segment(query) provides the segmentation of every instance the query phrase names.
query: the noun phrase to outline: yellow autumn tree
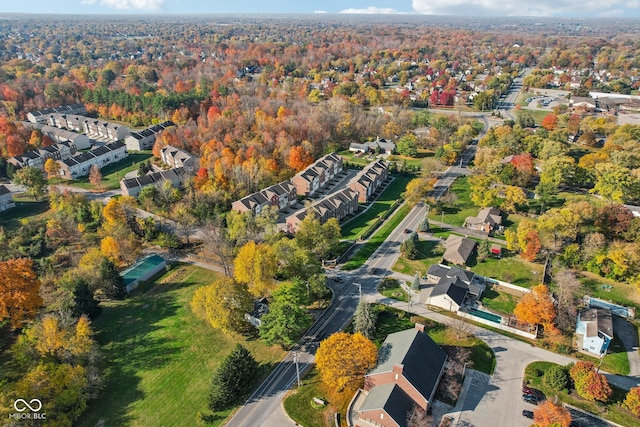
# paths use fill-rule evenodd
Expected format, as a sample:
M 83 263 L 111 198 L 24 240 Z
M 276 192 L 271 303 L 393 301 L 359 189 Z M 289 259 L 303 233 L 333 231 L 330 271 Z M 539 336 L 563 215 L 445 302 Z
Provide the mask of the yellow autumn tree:
M 115 264 L 119 263 L 120 255 L 120 250 L 118 242 L 116 239 L 110 236 L 102 238 L 100 246 L 100 251 L 102 255 L 110 260 Z
M 250 312 L 253 305 L 253 299 L 249 293 L 245 284 L 234 280 L 231 278 L 225 277 L 216 280 L 209 285 L 198 288 L 195 292 L 190 304 L 192 310 L 196 316 L 209 322 L 213 328 L 219 329 L 226 333 L 238 332 L 248 325 L 244 318 L 245 313 Z
M 350 334 L 342 332 L 337 332 L 321 342 L 316 354 L 316 364 L 319 370 L 323 383 L 329 387 L 339 392 L 345 390 L 355 390 L 363 385 L 365 373 L 376 365 L 377 357 L 377 350 L 375 344 L 360 333 Z
M 20 258 L 0 262 L 0 319 L 9 319 L 13 328 L 17 328 L 24 321 L 35 316 L 43 301 L 40 295 L 40 282 L 36 274 L 33 269 L 33 264 L 32 260 L 25 258 Z
M 275 283 L 274 277 L 277 269 L 277 254 L 274 248 L 270 245 L 265 243 L 257 244 L 253 241 L 248 241 L 239 251 L 234 262 L 234 275 L 237 281 L 242 282 L 247 284 L 249 292 L 255 296 L 263 296 L 270 291 L 274 287 Z
M 514 310 L 514 314 L 519 321 L 534 324 L 543 324 L 546 333 L 555 333 L 557 330 L 554 324 L 557 312 L 546 285 L 541 284 L 532 288 L 533 292 L 525 294 L 519 301 Z
M 545 400 L 534 410 L 534 421 L 538 427 L 567 427 L 571 424 L 572 418 L 570 412 L 563 406 L 556 405 L 550 401 Z
M 47 159 L 44 165 L 44 169 L 48 176 L 48 178 L 52 178 L 57 177 L 59 176 L 60 166 L 53 158 L 48 158 L 50 159 Z

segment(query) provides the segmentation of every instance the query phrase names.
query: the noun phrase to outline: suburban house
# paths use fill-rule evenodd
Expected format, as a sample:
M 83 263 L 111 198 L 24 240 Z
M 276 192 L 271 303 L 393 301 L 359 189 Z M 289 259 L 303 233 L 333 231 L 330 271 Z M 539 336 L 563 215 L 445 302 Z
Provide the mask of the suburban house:
M 12 192 L 4 185 L 0 185 L 0 212 L 10 209 L 16 206 L 14 202 Z
M 291 182 L 296 188 L 297 194 L 303 196 L 311 196 L 324 186 L 339 173 L 343 171 L 343 163 L 342 158 L 334 153 L 332 153 L 322 157 L 291 178 Z
M 284 210 L 294 205 L 297 201 L 297 191 L 295 186 L 289 181 L 285 181 L 271 186 L 265 189 L 251 194 L 243 198 L 232 203 L 232 210 L 239 212 L 246 212 L 250 211 L 258 215 L 266 206 L 271 206 L 275 207 L 279 210 Z
M 82 152 L 66 159 L 60 160 L 58 162 L 60 166 L 60 177 L 67 179 L 74 179 L 88 175 L 92 165 L 96 165 L 100 168 L 127 158 L 126 146 L 121 142 L 113 142 L 100 147 L 95 148 L 87 152 Z
M 371 141 L 363 143 L 351 143 L 349 147 L 349 151 L 359 153 L 366 153 L 370 152 L 384 154 L 394 154 L 396 147 L 395 143 L 394 143 L 389 140 L 377 138 L 375 141 Z
M 359 202 L 365 203 L 371 200 L 373 196 L 386 180 L 388 177 L 388 166 L 383 160 L 378 160 L 368 165 L 353 178 L 351 180 L 346 186 L 359 194 Z
M 67 142 L 62 142 L 49 146 L 43 147 L 39 149 L 23 153 L 22 155 L 11 157 L 6 161 L 18 168 L 29 166 L 38 168 L 42 170 L 46 161 L 50 158 L 54 160 L 64 160 L 69 158 L 76 153 L 76 147 L 73 143 Z
M 157 134 L 167 128 L 176 125 L 170 121 L 165 121 L 165 122 L 151 126 L 141 131 L 131 131 L 129 135 L 124 138 L 124 141 L 128 151 L 139 151 L 152 149 L 156 140 Z
M 40 130 L 43 134 L 48 136 L 53 141 L 58 143 L 67 142 L 73 143 L 78 150 L 90 149 L 91 145 L 90 139 L 86 135 L 77 133 L 69 130 L 48 125 L 37 124 L 33 127 Z
M 477 280 L 473 272 L 455 267 L 451 267 L 439 265 L 431 265 L 427 273 L 428 280 L 436 284 L 429 297 L 428 304 L 446 309 L 455 312 L 459 311 L 468 299 L 479 299 L 484 291 L 485 285 Z
M 168 145 L 161 149 L 161 159 L 163 163 L 172 167 L 173 168 L 182 167 L 191 172 L 195 172 L 199 166 L 199 159 L 184 150 Z
M 446 261 L 453 264 L 461 265 L 465 265 L 468 261 L 476 246 L 476 242 L 474 240 L 460 236 L 451 234 L 444 243 L 446 249 L 443 258 Z
M 358 208 L 358 193 L 348 188 L 347 188 L 326 196 L 314 204 L 291 215 L 286 218 L 286 232 L 293 234 L 299 229 L 300 224 L 305 217 L 310 214 L 315 215 L 323 224 L 331 218 L 341 219 L 356 212 Z
M 32 123 L 43 123 L 47 121 L 48 117 L 52 114 L 86 114 L 86 107 L 82 104 L 75 104 L 69 105 L 61 106 L 54 108 L 30 112 L 27 115 L 27 119 Z
M 246 320 L 255 327 L 258 328 L 262 325 L 261 319 L 264 314 L 268 313 L 269 309 L 269 303 L 267 298 L 263 297 L 255 300 L 253 306 L 253 310 L 249 313 L 245 313 L 245 320 Z
M 120 187 L 123 195 L 137 197 L 144 187 L 153 185 L 160 189 L 163 186 L 165 182 L 170 181 L 173 187 L 178 188 L 182 188 L 188 175 L 186 170 L 183 168 L 174 168 L 169 170 L 151 173 L 138 177 L 124 179 L 120 181 Z
M 612 313 L 607 309 L 591 307 L 580 311 L 578 315 L 576 330 L 576 334 L 578 338 L 578 345 L 580 349 L 599 356 L 605 354 L 613 338 L 613 332 Z
M 88 120 L 92 120 L 92 119 L 82 115 L 72 114 L 65 114 L 55 113 L 49 115 L 46 122 L 49 126 L 61 129 L 71 130 L 77 132 L 84 132 L 84 127 L 83 123 Z
M 464 223 L 464 227 L 490 234 L 503 229 L 502 222 L 502 215 L 500 210 L 494 207 L 488 207 L 480 210 L 477 216 L 473 217 L 467 217 Z
M 352 423 L 357 426 L 358 422 L 387 427 L 407 427 L 407 414 L 415 405 L 426 411 L 429 407 L 443 373 L 447 358 L 446 354 L 424 331 L 424 325 L 416 324 L 416 328 L 394 333 L 387 336 L 379 351 L 377 366 L 365 376 L 364 390 L 359 390 L 351 403 L 353 416 Z

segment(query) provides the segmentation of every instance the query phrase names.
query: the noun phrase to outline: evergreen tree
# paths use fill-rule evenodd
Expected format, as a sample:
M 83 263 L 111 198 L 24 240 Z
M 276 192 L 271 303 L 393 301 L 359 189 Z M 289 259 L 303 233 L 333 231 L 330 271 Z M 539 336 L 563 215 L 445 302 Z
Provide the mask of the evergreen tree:
M 484 239 L 478 246 L 478 259 L 479 261 L 483 261 L 487 259 L 490 255 L 491 245 L 488 239 Z
M 93 291 L 90 288 L 88 283 L 83 279 L 79 279 L 75 284 L 73 291 L 73 299 L 74 303 L 73 310 L 73 314 L 75 317 L 79 317 L 85 314 L 93 319 L 102 311 L 98 301 L 94 297 Z
M 98 275 L 98 282 L 100 287 L 108 298 L 117 299 L 125 299 L 126 291 L 123 279 L 120 275 L 114 263 L 105 257 L 100 264 Z
M 258 376 L 259 364 L 247 349 L 238 343 L 231 353 L 222 362 L 213 375 L 209 393 L 209 408 L 213 411 L 218 411 L 226 408 L 249 390 Z
M 418 272 L 417 272 L 412 282 L 411 289 L 416 291 L 420 289 L 420 276 Z
M 376 327 L 377 315 L 373 310 L 370 304 L 364 301 L 360 301 L 355 311 L 353 320 L 354 332 L 359 332 L 367 338 L 372 340 L 374 337 Z
M 425 217 L 421 222 L 418 227 L 418 230 L 421 232 L 428 232 L 429 230 L 429 226 L 428 219 L 425 215 Z
M 419 254 L 417 247 L 418 238 L 417 233 L 413 232 L 407 239 L 405 239 L 401 245 L 401 251 L 404 257 L 410 260 L 414 260 L 418 258 Z

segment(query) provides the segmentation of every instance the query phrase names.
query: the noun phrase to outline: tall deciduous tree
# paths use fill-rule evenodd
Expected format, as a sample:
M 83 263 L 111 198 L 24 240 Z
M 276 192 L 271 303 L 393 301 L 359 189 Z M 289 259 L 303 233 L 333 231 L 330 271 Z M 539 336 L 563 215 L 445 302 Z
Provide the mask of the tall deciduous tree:
M 40 282 L 36 274 L 33 269 L 33 264 L 32 260 L 25 258 L 20 258 L 0 262 L 0 319 L 9 319 L 13 328 L 18 327 L 26 320 L 35 316 L 42 303 L 42 299 L 39 294 L 40 288 Z
M 555 405 L 550 401 L 546 400 L 537 407 L 534 412 L 534 420 L 537 426 L 542 427 L 569 427 L 572 419 L 569 411 L 562 406 Z
M 240 344 L 237 344 L 233 350 L 221 363 L 214 374 L 212 378 L 209 394 L 209 409 L 216 411 L 223 410 L 236 401 L 254 384 L 257 377 L 258 377 L 259 365 L 251 353 Z
M 555 331 L 554 321 L 556 317 L 556 309 L 549 293 L 548 288 L 544 285 L 539 285 L 532 288 L 533 292 L 525 294 L 520 300 L 514 309 L 514 313 L 518 320 L 532 324 L 542 324 L 545 328 L 546 333 Z
M 37 200 L 45 194 L 47 183 L 42 171 L 35 167 L 26 166 L 20 169 L 14 174 L 14 183 L 26 186 L 26 193 L 30 196 Z
M 228 334 L 235 332 L 240 332 L 246 328 L 247 324 L 244 318 L 245 313 L 250 312 L 253 306 L 253 300 L 248 291 L 244 283 L 234 281 L 233 279 L 226 277 L 217 279 L 209 285 L 197 289 L 192 299 L 190 304 L 194 314 L 204 320 L 208 321 L 211 326 Z
M 302 332 L 308 328 L 311 324 L 312 320 L 310 316 L 302 306 L 303 302 L 303 295 L 296 291 L 293 286 L 289 284 L 283 285 L 273 293 L 273 299 L 269 306 L 269 311 L 262 318 L 262 325 L 260 329 L 260 336 L 271 344 L 279 344 L 283 346 L 289 346 L 294 344 L 297 340 Z
M 59 164 L 52 158 L 48 158 L 50 159 L 47 159 L 44 165 L 44 169 L 48 176 L 48 178 L 54 178 L 59 176 L 59 172 L 60 168 Z
M 316 355 L 316 364 L 319 370 L 323 383 L 329 387 L 338 391 L 349 390 L 354 390 L 363 385 L 365 373 L 375 366 L 377 358 L 377 349 L 373 343 L 360 333 L 350 334 L 338 332 L 321 342 Z
M 93 186 L 99 190 L 102 188 L 102 174 L 100 170 L 100 168 L 97 164 L 93 164 L 90 168 L 89 175 L 89 181 Z
M 277 255 L 275 250 L 272 246 L 265 243 L 257 244 L 253 241 L 250 241 L 239 250 L 234 262 L 234 275 L 237 280 L 247 284 L 249 291 L 255 296 L 263 296 L 270 291 L 274 287 L 275 283 L 274 277 L 277 269 Z
M 579 292 L 581 288 L 581 284 L 573 271 L 567 269 L 563 269 L 554 274 L 554 281 L 556 285 L 555 294 L 556 294 L 558 315 L 557 321 L 560 329 L 568 332 L 575 328 L 577 317 L 577 309 L 579 301 Z
M 299 247 L 303 248 L 312 253 L 320 259 L 324 259 L 338 246 L 341 233 L 340 227 L 337 218 L 330 218 L 326 223 L 322 224 L 316 216 L 309 214 L 301 221 L 299 230 L 296 232 L 295 239 Z

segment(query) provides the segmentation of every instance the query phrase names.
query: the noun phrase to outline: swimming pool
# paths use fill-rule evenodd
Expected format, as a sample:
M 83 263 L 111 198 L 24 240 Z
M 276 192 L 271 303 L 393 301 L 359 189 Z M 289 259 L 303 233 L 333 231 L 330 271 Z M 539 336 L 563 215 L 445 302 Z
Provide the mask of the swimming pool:
M 501 316 L 491 313 L 475 309 L 469 309 L 468 312 L 473 315 L 490 321 L 499 324 L 501 323 Z

